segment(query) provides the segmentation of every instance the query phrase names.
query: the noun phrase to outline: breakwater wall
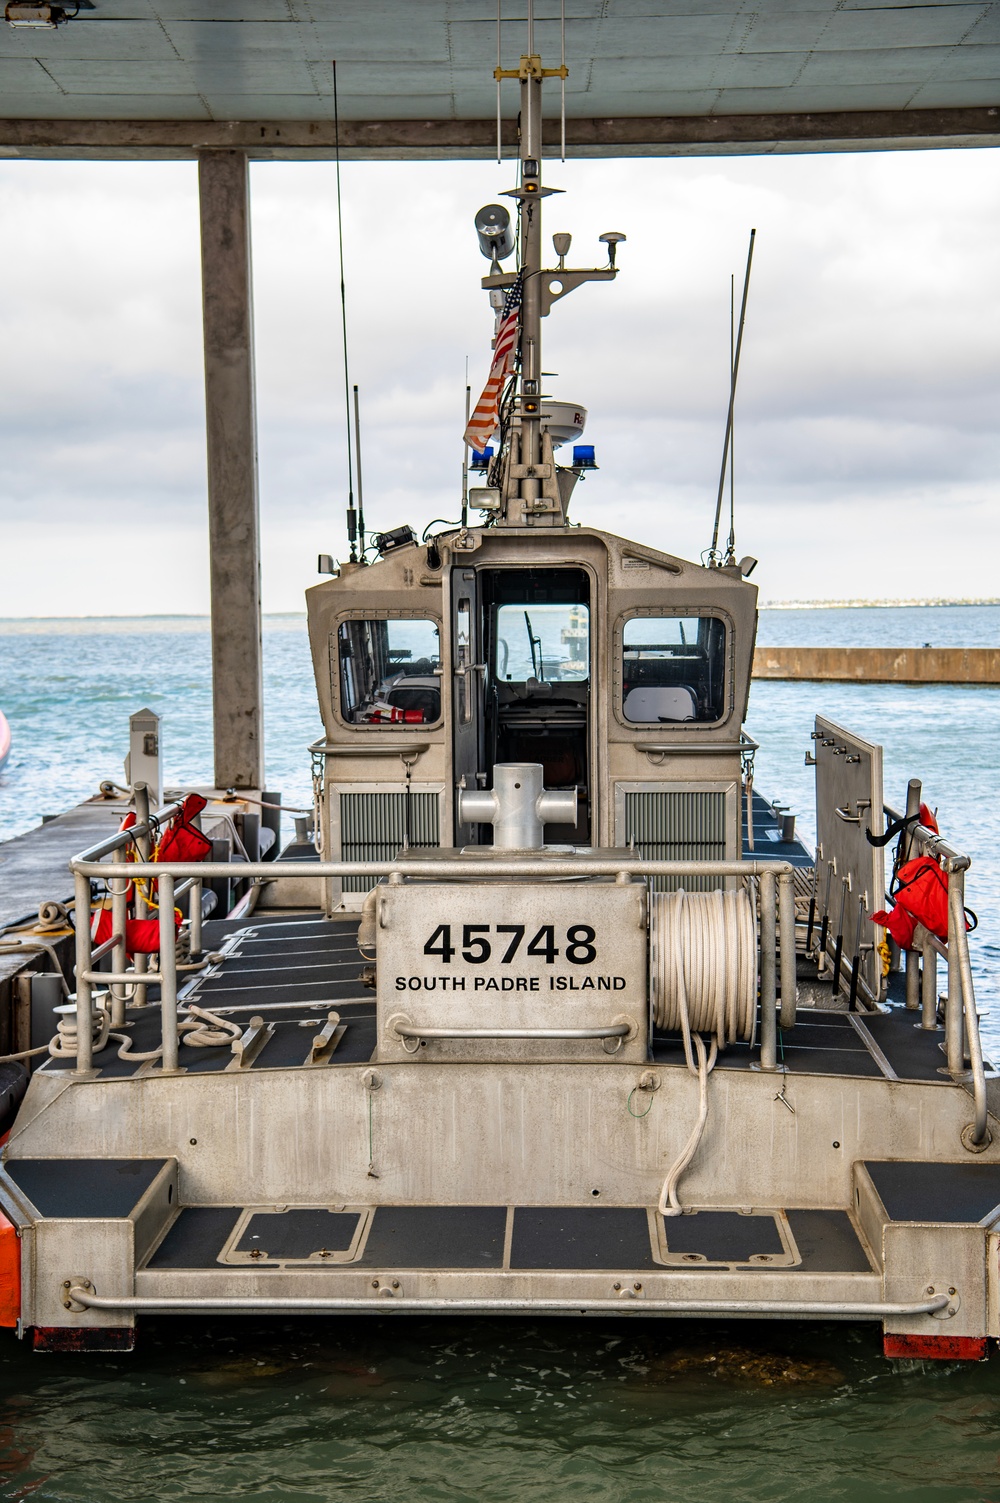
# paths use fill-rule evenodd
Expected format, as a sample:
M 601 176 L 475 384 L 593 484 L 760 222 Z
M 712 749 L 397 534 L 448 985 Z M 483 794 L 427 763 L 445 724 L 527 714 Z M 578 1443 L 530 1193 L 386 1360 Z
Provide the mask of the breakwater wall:
M 758 679 L 941 684 L 957 683 L 1000 684 L 1000 648 L 964 648 L 822 647 L 758 647 L 754 656 L 753 677 Z

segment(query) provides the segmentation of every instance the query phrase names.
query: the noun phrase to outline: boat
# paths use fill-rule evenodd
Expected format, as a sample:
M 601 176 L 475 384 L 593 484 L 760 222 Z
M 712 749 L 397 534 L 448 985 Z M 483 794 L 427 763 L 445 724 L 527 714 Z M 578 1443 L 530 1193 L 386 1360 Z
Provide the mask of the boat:
M 274 861 L 200 859 L 194 804 L 176 799 L 150 815 L 136 784 L 134 818 L 75 858 L 76 971 L 73 998 L 58 1006 L 0 1163 L 0 1320 L 42 1349 L 130 1349 L 144 1316 L 465 1314 L 858 1321 L 872 1327 L 889 1357 L 981 1358 L 1000 1331 L 1000 1149 L 995 1075 L 982 1058 L 965 917 L 966 854 L 935 828 L 914 780 L 895 809 L 885 801 L 878 741 L 817 715 L 806 753 L 815 766 L 818 845 L 807 851 L 788 816 L 753 789 L 754 742 L 745 733 L 758 593 L 731 547 L 697 562 L 569 520 L 573 488 L 595 459 L 579 438 L 586 413 L 543 390 L 542 327 L 551 310 L 585 281 L 615 282 L 622 233 L 607 231 L 599 266 L 568 266 L 569 236 L 555 236 L 555 265 L 543 245 L 542 85 L 552 70 L 530 48 L 516 66 L 521 128 L 514 229 L 502 204 L 477 215 L 496 339 L 492 374 L 466 434 L 475 474 L 459 521 L 421 539 L 407 524 L 370 538 L 307 594 L 309 633 L 324 734 L 311 748 L 316 810 Z M 918 909 L 905 951 L 893 947 L 870 915 L 913 900 L 913 862 L 947 892 L 944 919 Z M 153 914 L 159 958 L 129 953 L 131 920 Z M 236 908 L 204 917 L 203 889 L 241 881 Z M 112 913 L 97 938 L 93 895 Z

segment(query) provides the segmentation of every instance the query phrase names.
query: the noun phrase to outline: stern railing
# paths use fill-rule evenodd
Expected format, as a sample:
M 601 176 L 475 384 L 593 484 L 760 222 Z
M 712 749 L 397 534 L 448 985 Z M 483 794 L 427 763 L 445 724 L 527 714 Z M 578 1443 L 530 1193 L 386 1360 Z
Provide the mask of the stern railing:
M 183 890 L 191 890 L 191 950 L 200 949 L 201 893 L 203 881 L 232 878 L 234 866 L 226 861 L 153 862 L 148 859 L 150 832 L 177 813 L 180 805 L 171 805 L 87 849 L 70 861 L 76 887 L 76 1075 L 90 1075 L 93 1066 L 94 988 L 108 987 L 111 999 L 111 1026 L 123 1025 L 128 988 L 159 986 L 163 1072 L 178 1070 L 178 978 L 175 948 L 174 902 Z M 657 878 L 718 877 L 756 883 L 759 908 L 760 1064 L 763 1070 L 777 1070 L 778 991 L 780 974 L 781 1028 L 791 1027 L 795 1019 L 795 962 L 794 867 L 782 861 L 675 861 L 648 859 L 631 853 L 619 856 L 546 856 L 542 870 L 547 878 L 606 877 L 622 882 Z M 239 878 L 249 882 L 339 878 L 356 876 L 400 882 L 410 879 L 455 881 L 498 876 L 538 880 L 541 865 L 534 854 L 505 853 L 463 859 L 459 867 L 451 858 L 407 855 L 406 859 L 379 862 L 311 861 L 305 871 L 302 861 L 239 862 Z M 128 883 L 137 878 L 157 880 L 160 951 L 157 971 L 115 963 L 111 972 L 94 969 L 100 957 L 112 953 L 123 955 Z M 112 894 L 112 937 L 98 948 L 92 944 L 90 916 L 92 878 L 106 882 Z M 122 859 L 131 845 L 139 859 Z

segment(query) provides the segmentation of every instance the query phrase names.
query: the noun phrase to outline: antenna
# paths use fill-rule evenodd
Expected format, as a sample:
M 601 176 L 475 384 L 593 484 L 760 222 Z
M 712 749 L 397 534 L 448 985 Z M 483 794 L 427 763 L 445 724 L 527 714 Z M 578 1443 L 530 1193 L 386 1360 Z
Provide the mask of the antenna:
M 730 434 L 729 456 L 730 523 L 726 554 L 724 562 L 728 565 L 735 562 L 734 552 L 735 548 L 734 496 L 735 458 L 735 411 Z M 730 372 L 732 372 L 735 358 L 734 342 L 735 338 L 735 277 L 731 272 L 730 325 Z
M 353 477 L 349 391 L 349 369 L 343 239 L 338 97 L 337 86 L 337 63 L 332 61 L 335 144 L 337 215 L 343 348 L 343 361 L 345 412 L 347 431 L 347 458 L 348 480 L 347 529 L 350 548 L 350 562 L 357 563 L 357 513 L 354 506 Z M 364 539 L 362 534 L 362 552 L 364 547 Z
M 501 79 L 500 74 L 502 65 L 501 48 L 501 20 L 502 0 L 497 0 L 497 53 L 496 76 L 496 113 L 497 135 L 497 164 L 500 165 L 502 160 L 501 105 Z
M 709 563 L 718 565 L 718 540 L 727 466 L 731 445 L 735 399 L 741 350 L 745 321 L 750 275 L 756 230 L 751 228 L 738 329 L 731 369 L 730 395 L 714 524 L 712 543 L 709 552 Z
M 353 388 L 356 453 L 358 512 L 358 529 L 360 537 L 362 563 L 364 561 L 365 545 L 365 530 L 363 501 L 362 456 L 360 432 L 359 391 L 356 383 Z
M 463 448 L 462 485 L 461 526 L 463 530 L 468 526 L 468 485 L 469 463 L 469 444 L 465 442 Z M 471 388 L 468 382 L 468 357 L 466 357 L 465 420 L 465 431 L 467 432 L 469 426 L 471 413 Z

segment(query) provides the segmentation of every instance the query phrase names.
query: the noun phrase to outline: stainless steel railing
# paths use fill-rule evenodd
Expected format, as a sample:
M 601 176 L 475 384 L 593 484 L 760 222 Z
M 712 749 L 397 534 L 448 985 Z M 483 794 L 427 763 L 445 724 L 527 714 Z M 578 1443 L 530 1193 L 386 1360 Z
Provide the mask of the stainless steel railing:
M 965 873 L 971 866 L 971 858 L 955 848 L 939 834 L 915 822 L 904 831 L 904 860 L 921 854 L 936 860 L 948 877 L 948 938 L 946 944 L 919 925 L 920 954 L 911 949 L 906 956 L 906 1006 L 910 1011 L 921 1010 L 921 1026 L 929 1031 L 937 1026 L 937 956 L 944 958 L 947 965 L 947 989 L 945 1001 L 945 1047 L 948 1072 L 957 1080 L 971 1074 L 975 1115 L 969 1136 L 973 1145 L 989 1142 L 985 1072 L 965 918 Z M 911 817 L 919 811 L 921 784 L 913 779 L 908 786 L 907 815 Z M 883 811 L 888 819 L 899 822 L 904 816 L 886 804 Z M 966 1046 L 968 1050 L 970 1070 L 965 1069 Z
M 108 986 L 112 997 L 112 1024 L 123 1022 L 128 987 L 159 985 L 163 1072 L 178 1069 L 177 974 L 175 952 L 174 901 L 180 892 L 191 885 L 191 945 L 195 948 L 195 923 L 200 937 L 201 889 L 204 880 L 232 878 L 235 869 L 230 862 L 150 862 L 148 837 L 154 828 L 177 813 L 180 805 L 171 805 L 90 847 L 70 861 L 76 888 L 76 1074 L 87 1075 L 93 1068 L 93 987 Z M 760 913 L 760 1063 L 763 1070 L 777 1069 L 777 1006 L 779 937 L 782 1028 L 794 1023 L 795 973 L 795 931 L 793 866 L 781 861 L 663 861 L 633 855 L 608 858 L 584 856 L 546 857 L 542 865 L 537 856 L 498 852 L 488 858 L 465 857 L 458 868 L 453 860 L 430 856 L 383 862 L 310 862 L 306 875 L 319 879 L 359 876 L 400 882 L 410 878 L 452 880 L 504 876 L 537 879 L 540 869 L 549 877 L 611 877 L 619 881 L 658 877 L 728 877 L 757 882 Z M 159 970 L 126 969 L 98 972 L 90 927 L 90 879 L 106 879 L 112 891 L 113 933 L 99 953 L 124 952 L 126 888 L 129 880 L 157 879 L 160 949 Z M 239 879 L 302 880 L 303 863 L 275 861 L 238 863 Z M 127 861 L 120 856 L 131 844 L 144 859 Z

